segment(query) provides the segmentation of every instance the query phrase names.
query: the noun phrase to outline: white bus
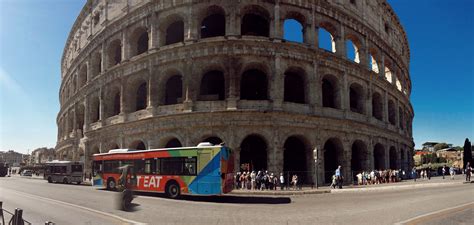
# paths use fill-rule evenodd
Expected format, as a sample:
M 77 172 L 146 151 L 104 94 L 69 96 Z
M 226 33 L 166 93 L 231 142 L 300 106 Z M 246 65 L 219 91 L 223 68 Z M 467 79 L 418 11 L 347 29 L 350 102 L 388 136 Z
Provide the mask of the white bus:
M 83 180 L 83 162 L 63 161 L 54 160 L 48 163 L 47 161 L 44 175 L 44 179 L 50 183 L 55 182 L 61 182 L 66 184 L 74 182 L 79 185 Z

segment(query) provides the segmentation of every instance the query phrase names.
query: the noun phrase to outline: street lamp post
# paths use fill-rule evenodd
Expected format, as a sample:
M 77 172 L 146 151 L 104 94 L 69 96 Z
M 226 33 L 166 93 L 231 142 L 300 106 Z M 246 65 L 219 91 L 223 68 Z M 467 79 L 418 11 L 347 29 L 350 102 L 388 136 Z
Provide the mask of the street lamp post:
M 318 151 L 316 147 L 313 151 L 313 155 L 315 168 L 315 183 L 317 190 L 318 188 Z

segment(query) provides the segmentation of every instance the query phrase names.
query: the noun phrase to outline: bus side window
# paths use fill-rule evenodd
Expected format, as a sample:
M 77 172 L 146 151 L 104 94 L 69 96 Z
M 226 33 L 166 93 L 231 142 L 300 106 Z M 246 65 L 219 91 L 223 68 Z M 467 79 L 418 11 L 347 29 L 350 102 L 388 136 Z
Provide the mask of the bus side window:
M 155 164 L 154 173 L 160 175 L 161 173 L 161 159 L 155 159 Z
M 134 161 L 134 166 L 136 170 L 137 175 L 138 174 L 142 174 L 147 173 L 146 170 L 146 161 L 141 159 L 137 160 Z

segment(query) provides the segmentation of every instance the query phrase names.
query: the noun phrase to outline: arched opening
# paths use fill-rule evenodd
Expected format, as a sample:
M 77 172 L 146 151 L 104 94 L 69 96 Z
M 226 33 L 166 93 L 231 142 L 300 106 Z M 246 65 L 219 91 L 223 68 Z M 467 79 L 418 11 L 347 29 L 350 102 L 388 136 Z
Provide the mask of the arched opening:
M 136 93 L 136 104 L 135 111 L 137 111 L 142 110 L 147 108 L 147 84 L 145 81 L 138 86 Z
M 83 129 L 84 123 L 84 112 L 85 108 L 83 104 L 79 105 L 76 111 L 76 129 L 79 129 L 80 131 L 81 136 L 83 136 L 84 132 L 84 127 Z
M 324 146 L 324 155 L 325 183 L 329 183 L 332 181 L 332 177 L 335 173 L 335 171 L 339 165 L 344 166 L 342 165 L 343 161 L 343 152 L 344 152 L 342 144 L 340 140 L 336 138 L 332 138 L 328 140 L 327 140 Z
M 113 112 L 112 116 L 119 115 L 121 110 L 121 95 L 120 91 L 117 91 L 114 96 L 113 108 Z
M 404 115 L 402 107 L 399 107 L 399 115 L 398 113 L 399 117 L 399 125 L 400 129 L 404 130 Z
M 85 64 L 81 66 L 79 71 L 78 78 L 78 88 L 83 87 L 87 82 L 87 64 L 86 66 Z
M 165 90 L 165 105 L 169 105 L 181 103 L 182 101 L 182 76 L 180 75 L 174 75 L 168 79 L 166 83 Z
M 380 144 L 376 144 L 374 148 L 374 169 L 378 170 L 382 170 L 386 169 L 385 164 L 385 148 Z
M 112 143 L 108 149 L 110 150 L 115 149 L 119 149 L 121 148 L 117 145 L 119 144 L 114 143 L 113 144 Z
M 402 85 L 399 79 L 397 78 L 399 77 L 395 77 L 396 81 L 395 84 L 397 88 L 397 90 L 402 91 Z
M 146 150 L 146 146 L 144 142 L 140 140 L 132 142 L 131 146 L 130 144 L 130 149 L 141 150 Z
M 374 92 L 372 96 L 372 115 L 377 119 L 382 121 L 383 119 L 383 103 L 381 95 L 377 92 Z
M 225 26 L 226 20 L 224 11 L 221 8 L 217 7 L 212 7 L 208 10 L 210 10 L 209 15 L 202 20 L 201 25 L 201 38 L 206 38 L 220 36 L 224 36 L 225 34 Z
M 308 177 L 307 158 L 306 151 L 307 147 L 303 141 L 296 137 L 290 137 L 285 141 L 284 148 L 284 157 L 283 172 L 287 172 L 291 175 L 293 174 L 297 174 L 300 181 L 305 182 L 309 182 L 310 177 Z
M 362 114 L 364 114 L 364 100 L 365 100 L 364 96 L 364 92 L 362 86 L 358 84 L 354 83 L 350 86 L 350 107 L 351 111 L 356 112 Z
M 287 71 L 286 73 L 285 71 L 284 88 L 284 101 L 304 104 L 306 102 L 305 97 L 305 85 L 306 87 L 304 76 L 301 72 L 291 71 Z
M 92 156 L 95 154 L 97 154 L 101 153 L 99 148 L 98 146 L 94 146 L 89 152 L 88 157 L 89 155 L 89 159 L 90 161 L 92 160 Z
M 393 147 L 390 147 L 389 153 L 390 157 L 390 169 L 398 169 L 398 164 L 397 153 L 395 147 L 391 146 Z
M 251 69 L 246 71 L 242 74 L 240 86 L 240 99 L 245 100 L 267 100 L 268 85 L 267 78 L 265 73 L 257 69 Z
M 248 165 L 249 170 L 259 171 L 263 171 L 267 169 L 267 145 L 265 141 L 260 137 L 256 135 L 250 135 L 243 140 L 240 146 L 240 164 L 242 169 L 242 165 Z
M 339 108 L 339 101 L 338 103 L 339 98 L 338 94 L 339 92 L 337 79 L 331 76 L 325 76 L 322 80 L 322 95 L 323 107 L 335 108 Z
M 305 31 L 303 26 L 302 23 L 295 19 L 286 19 L 284 22 L 284 26 L 283 28 L 284 32 L 283 37 L 285 40 L 294 42 L 303 43 L 304 39 L 304 33 Z
M 370 164 L 369 153 L 367 147 L 365 143 L 359 140 L 356 140 L 352 145 L 351 169 L 352 170 L 354 175 L 362 171 L 366 171 L 370 170 Z
M 347 59 L 348 59 L 357 63 L 360 63 L 359 49 L 358 45 L 355 44 L 356 41 L 351 40 L 353 39 L 349 39 L 347 40 L 346 41 L 346 55 Z
M 176 138 L 174 138 L 170 140 L 166 143 L 165 148 L 173 148 L 182 147 L 182 145 L 180 141 Z
M 92 99 L 90 107 L 90 120 L 92 123 L 96 122 L 100 120 L 100 101 L 98 97 Z
M 396 110 L 394 102 L 391 100 L 389 100 L 388 103 L 388 117 L 390 124 L 395 125 L 396 125 Z
M 114 40 L 109 44 L 108 55 L 109 62 L 108 65 L 110 67 L 119 64 L 122 60 L 122 54 L 121 41 L 119 40 Z
M 184 41 L 184 22 L 180 20 L 170 24 L 166 29 L 165 45 L 173 44 L 176 43 Z
M 220 100 L 224 100 L 225 98 L 225 81 L 223 72 L 215 70 L 212 71 L 208 72 L 203 76 L 203 77 L 201 81 L 200 90 L 200 97 L 199 95 L 200 100 L 211 101 Z
M 136 55 L 139 55 L 148 51 L 149 47 L 148 48 L 149 38 L 148 33 L 145 29 L 140 35 L 137 40 L 136 49 Z
M 389 67 L 389 66 L 386 65 L 385 68 L 385 78 L 389 83 L 393 83 L 392 82 L 393 77 L 392 79 L 392 73 Z
M 222 143 L 223 143 L 222 139 L 221 139 L 218 137 L 212 136 L 214 137 L 209 137 L 203 140 L 202 142 L 208 142 L 214 145 L 218 145 Z
M 269 26 L 270 20 L 268 14 L 262 7 L 256 6 L 251 6 L 247 13 L 243 16 L 241 24 L 241 35 L 245 35 L 260 36 L 269 37 L 270 25 Z
M 92 77 L 99 75 L 102 71 L 102 57 L 100 52 L 96 52 L 92 54 L 91 65 L 91 73 Z
M 318 40 L 319 48 L 325 50 L 329 52 L 335 53 L 336 51 L 336 45 L 334 37 L 329 31 L 324 28 L 319 28 L 318 31 Z
M 370 58 L 369 56 L 370 62 L 369 61 L 370 69 L 374 72 L 378 74 L 379 72 L 379 66 L 377 61 L 375 57 L 374 56 L 376 55 L 374 50 L 371 50 L 370 53 Z

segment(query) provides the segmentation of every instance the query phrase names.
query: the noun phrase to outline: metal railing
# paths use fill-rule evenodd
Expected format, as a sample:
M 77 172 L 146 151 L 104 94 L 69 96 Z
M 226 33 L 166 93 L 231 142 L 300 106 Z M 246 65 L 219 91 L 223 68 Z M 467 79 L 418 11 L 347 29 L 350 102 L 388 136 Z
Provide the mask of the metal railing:
M 23 210 L 19 208 L 15 208 L 15 212 L 13 213 L 3 208 L 3 202 L 0 201 L 0 225 L 23 225 L 28 224 L 26 225 L 31 225 L 32 223 L 28 221 L 23 218 Z M 46 220 L 45 225 L 54 225 L 54 223 Z M 6 218 L 5 215 L 8 215 L 10 219 Z

